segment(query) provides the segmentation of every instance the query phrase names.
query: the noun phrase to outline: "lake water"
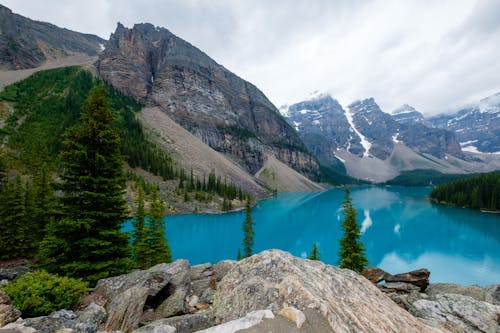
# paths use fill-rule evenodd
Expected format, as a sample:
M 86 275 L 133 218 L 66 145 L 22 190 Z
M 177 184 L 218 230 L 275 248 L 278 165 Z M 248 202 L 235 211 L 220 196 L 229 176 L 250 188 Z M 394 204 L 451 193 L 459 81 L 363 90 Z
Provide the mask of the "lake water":
M 425 267 L 431 271 L 430 282 L 452 282 L 467 285 L 473 284 L 486 285 L 500 282 L 500 215 L 483 213 L 471 210 L 432 204 L 426 199 L 431 188 L 377 187 L 353 187 L 351 193 L 363 234 L 362 238 L 370 264 L 394 274 Z M 318 243 L 321 261 L 337 265 L 338 240 L 343 235 L 340 224 L 343 219 L 341 208 L 344 192 L 340 187 L 323 192 L 315 193 L 282 193 L 271 199 L 263 201 L 253 208 L 252 215 L 255 222 L 255 241 L 254 252 L 275 248 L 286 250 L 297 256 L 306 257 L 314 242 Z M 186 258 L 193 264 L 218 261 L 224 259 L 235 259 L 243 237 L 241 225 L 244 218 L 244 212 L 211 215 L 205 214 L 196 214 L 169 216 L 165 219 L 167 236 L 174 258 Z

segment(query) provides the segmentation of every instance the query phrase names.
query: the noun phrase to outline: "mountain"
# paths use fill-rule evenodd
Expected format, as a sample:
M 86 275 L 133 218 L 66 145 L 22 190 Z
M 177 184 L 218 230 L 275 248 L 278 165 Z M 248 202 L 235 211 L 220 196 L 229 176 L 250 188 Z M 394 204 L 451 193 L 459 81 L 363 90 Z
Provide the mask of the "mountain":
M 445 128 L 454 131 L 464 151 L 490 153 L 500 153 L 500 93 L 498 93 L 483 99 L 478 103 L 461 109 L 455 113 L 450 115 L 441 115 L 429 118 L 429 123 L 438 128 Z
M 280 108 L 280 111 L 296 129 L 310 151 L 314 153 L 322 164 L 338 166 L 339 160 L 344 164 L 347 174 L 354 177 L 379 182 L 393 178 L 405 170 L 430 169 L 445 173 L 460 173 L 494 169 L 490 160 L 484 161 L 463 153 L 454 133 L 450 131 L 429 126 L 421 114 L 410 106 L 405 106 L 397 110 L 393 115 L 383 112 L 373 98 L 355 101 L 344 108 L 328 94 L 316 94 L 312 98 Z
M 423 114 L 418 111 L 413 107 L 407 104 L 405 104 L 400 107 L 396 109 L 392 112 L 392 118 L 398 122 L 405 125 L 422 124 L 428 126 L 431 124 L 424 118 Z
M 37 67 L 49 60 L 55 60 L 72 55 L 78 55 L 95 56 L 100 52 L 105 41 L 99 37 L 93 35 L 80 33 L 58 27 L 49 23 L 35 21 L 24 17 L 14 13 L 7 7 L 0 5 L 0 69 L 6 70 L 11 69 L 24 69 Z
M 227 156 L 241 165 L 251 174 L 256 174 L 264 167 L 269 156 L 273 156 L 286 165 L 310 177 L 318 176 L 318 166 L 314 157 L 308 153 L 306 148 L 299 136 L 280 114 L 275 107 L 258 88 L 237 76 L 217 63 L 200 50 L 174 35 L 166 29 L 147 24 L 135 24 L 131 30 L 118 23 L 116 31 L 112 34 L 96 64 L 99 75 L 114 87 L 150 107 L 155 107 L 193 134 L 210 147 Z M 146 125 L 154 127 L 155 123 Z

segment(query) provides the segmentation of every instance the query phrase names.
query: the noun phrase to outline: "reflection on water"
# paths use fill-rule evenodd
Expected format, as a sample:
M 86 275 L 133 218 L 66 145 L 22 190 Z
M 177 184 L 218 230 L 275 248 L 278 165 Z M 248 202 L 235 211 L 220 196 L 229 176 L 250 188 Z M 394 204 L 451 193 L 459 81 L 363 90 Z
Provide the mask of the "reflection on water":
M 351 191 L 357 214 L 363 232 L 362 239 L 367 249 L 367 255 L 371 265 L 376 265 L 392 273 L 397 273 L 425 267 L 431 271 L 431 282 L 455 282 L 463 284 L 485 284 L 500 283 L 500 216 L 463 209 L 431 204 L 426 198 L 430 188 L 370 187 L 357 187 Z M 254 250 L 258 252 L 270 248 L 279 248 L 304 257 L 309 253 L 314 242 L 318 243 L 321 259 L 327 263 L 337 264 L 338 240 L 342 235 L 340 224 L 343 218 L 341 204 L 344 194 L 342 189 L 332 189 L 321 193 L 285 193 L 259 203 L 253 210 L 256 237 Z M 235 258 L 242 241 L 241 223 L 245 215 L 241 212 L 216 215 L 183 215 L 166 217 L 167 233 L 174 258 L 187 258 L 194 264 Z

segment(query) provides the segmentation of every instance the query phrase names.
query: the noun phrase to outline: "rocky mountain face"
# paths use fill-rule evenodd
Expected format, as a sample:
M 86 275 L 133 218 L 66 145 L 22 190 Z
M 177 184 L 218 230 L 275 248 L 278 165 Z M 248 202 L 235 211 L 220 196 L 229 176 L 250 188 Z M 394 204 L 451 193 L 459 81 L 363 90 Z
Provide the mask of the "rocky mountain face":
M 400 107 L 396 109 L 392 112 L 392 118 L 399 123 L 407 125 L 422 124 L 428 126 L 432 125 L 424 118 L 423 114 L 418 111 L 413 107 L 407 104 L 405 104 Z
M 333 164 L 340 159 L 346 166 L 348 174 L 360 178 L 366 178 L 366 171 L 376 176 L 378 170 L 380 176 L 372 179 L 379 180 L 392 176 L 403 170 L 409 170 L 417 168 L 434 168 L 448 156 L 459 159 L 468 159 L 462 152 L 453 132 L 429 126 L 421 114 L 413 108 L 406 106 L 398 110 L 394 116 L 382 111 L 373 98 L 356 101 L 344 108 L 334 99 L 330 96 L 325 94 L 318 94 L 311 98 L 279 109 L 289 122 L 296 129 L 310 151 L 314 153 L 323 164 Z M 355 170 L 363 160 L 365 164 L 373 162 L 377 163 L 367 168 L 372 170 Z M 426 163 L 426 159 L 433 162 Z
M 105 41 L 94 35 L 80 33 L 58 27 L 49 23 L 34 21 L 14 13 L 7 7 L 0 5 L 0 69 L 24 69 L 36 67 L 48 60 L 54 60 L 71 55 L 79 54 L 92 56 L 96 55 L 100 52 Z
M 455 113 L 450 115 L 442 115 L 430 118 L 429 121 L 432 125 L 438 128 L 443 128 L 454 131 L 464 151 L 475 152 L 493 153 L 500 152 L 500 93 L 496 94 L 483 99 L 478 103 L 462 109 Z
M 266 154 L 271 153 L 284 163 L 309 176 L 316 175 L 318 168 L 315 159 L 307 151 L 301 139 L 293 129 L 281 116 L 278 111 L 262 92 L 249 82 L 245 81 L 218 64 L 204 53 L 187 42 L 177 37 L 164 28 L 157 28 L 150 24 L 137 24 L 130 30 L 119 23 L 116 31 L 112 34 L 96 65 L 100 76 L 119 90 L 150 106 L 157 106 L 170 117 L 215 150 L 228 155 L 253 174 L 261 169 L 265 161 Z

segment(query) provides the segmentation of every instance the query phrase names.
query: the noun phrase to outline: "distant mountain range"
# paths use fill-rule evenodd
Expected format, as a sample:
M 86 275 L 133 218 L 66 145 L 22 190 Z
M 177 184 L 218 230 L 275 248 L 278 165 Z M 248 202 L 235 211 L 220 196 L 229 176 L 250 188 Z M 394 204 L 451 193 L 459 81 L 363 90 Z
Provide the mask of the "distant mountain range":
M 355 101 L 343 108 L 336 99 L 327 94 L 316 93 L 306 100 L 281 107 L 280 112 L 299 133 L 309 150 L 325 165 L 337 166 L 342 161 L 349 176 L 380 182 L 394 177 L 402 171 L 421 169 L 431 169 L 446 173 L 464 173 L 497 170 L 500 166 L 500 150 L 498 146 L 500 138 L 500 93 L 482 100 L 479 104 L 460 111 L 453 115 L 435 117 L 427 119 L 413 107 L 405 105 L 395 110 L 391 114 L 383 112 L 373 98 Z

